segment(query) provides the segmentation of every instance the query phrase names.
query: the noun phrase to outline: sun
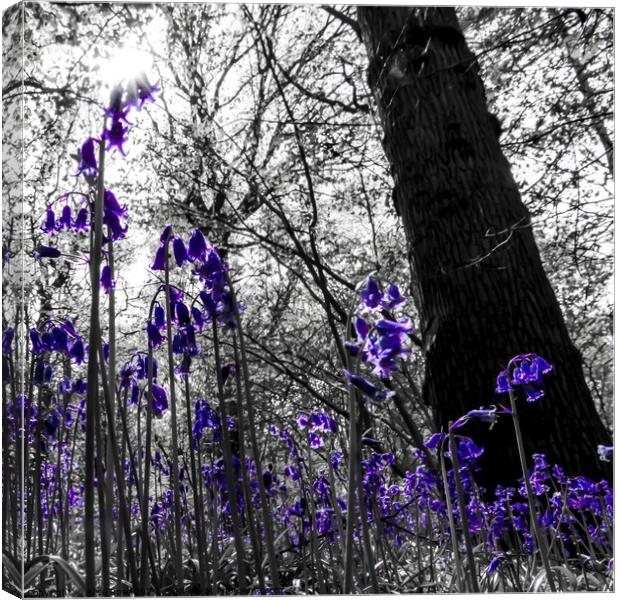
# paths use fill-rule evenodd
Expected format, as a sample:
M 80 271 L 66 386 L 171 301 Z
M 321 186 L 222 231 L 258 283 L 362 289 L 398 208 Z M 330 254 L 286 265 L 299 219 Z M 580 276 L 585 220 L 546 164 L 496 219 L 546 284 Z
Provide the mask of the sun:
M 99 68 L 100 76 L 103 86 L 110 89 L 122 81 L 127 81 L 136 77 L 141 73 L 149 73 L 153 67 L 153 56 L 148 52 L 135 47 L 124 46 L 110 51 L 109 55 L 100 57 Z

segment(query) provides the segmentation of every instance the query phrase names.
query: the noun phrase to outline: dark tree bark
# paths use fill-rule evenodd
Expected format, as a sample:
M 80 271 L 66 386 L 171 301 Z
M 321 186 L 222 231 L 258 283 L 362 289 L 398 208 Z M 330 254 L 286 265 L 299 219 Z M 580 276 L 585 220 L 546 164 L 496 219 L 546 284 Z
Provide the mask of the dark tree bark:
M 359 7 L 358 14 L 360 27 L 370 60 L 368 78 L 378 106 L 384 130 L 383 144 L 394 177 L 394 203 L 405 224 L 420 313 L 425 324 L 433 322 L 436 335 L 426 357 L 425 399 L 431 404 L 437 426 L 443 428 L 471 409 L 509 400 L 495 393 L 495 377 L 514 355 L 529 352 L 540 354 L 556 367 L 546 378 L 546 396 L 536 403 L 519 402 L 527 453 L 541 452 L 565 468 L 568 473 L 610 478 L 611 468 L 597 458 L 597 443 L 610 444 L 610 437 L 597 413 L 583 375 L 580 354 L 570 340 L 560 307 L 543 269 L 528 214 L 499 145 L 474 56 L 468 49 L 453 8 Z M 462 431 L 487 449 L 481 462 L 481 482 L 491 492 L 496 484 L 513 484 L 520 472 L 511 420 L 503 417 L 493 430 L 469 423 Z

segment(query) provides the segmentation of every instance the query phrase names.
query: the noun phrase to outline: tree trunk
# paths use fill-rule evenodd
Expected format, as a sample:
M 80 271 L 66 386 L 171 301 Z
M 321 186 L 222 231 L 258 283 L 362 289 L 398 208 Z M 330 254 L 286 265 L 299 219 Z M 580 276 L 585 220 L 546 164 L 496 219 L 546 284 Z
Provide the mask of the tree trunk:
M 592 477 L 611 476 L 609 465 L 598 460 L 597 444 L 610 444 L 610 437 L 597 413 L 583 376 L 580 355 L 570 340 L 557 300 L 544 272 L 531 227 L 531 221 L 498 143 L 475 58 L 466 45 L 453 8 L 360 7 L 357 15 L 370 60 L 368 78 L 378 106 L 384 130 L 383 144 L 394 177 L 394 205 L 404 221 L 422 324 L 435 323 L 436 335 L 426 357 L 425 399 L 432 406 L 436 427 L 443 428 L 471 409 L 509 401 L 495 393 L 495 377 L 514 355 L 534 351 L 554 365 L 556 370 L 545 377 L 545 396 L 536 403 L 520 402 L 520 412 L 527 453 L 545 452 L 550 462 L 563 465 L 568 473 Z M 491 492 L 496 484 L 513 484 L 520 471 L 511 419 L 502 418 L 493 429 L 469 423 L 461 431 L 486 448 L 480 463 L 480 481 Z

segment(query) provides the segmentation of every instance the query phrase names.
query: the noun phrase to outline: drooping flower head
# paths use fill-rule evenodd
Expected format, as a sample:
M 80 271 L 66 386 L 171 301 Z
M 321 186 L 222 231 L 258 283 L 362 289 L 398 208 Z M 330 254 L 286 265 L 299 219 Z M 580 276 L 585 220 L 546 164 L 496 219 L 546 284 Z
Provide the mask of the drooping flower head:
M 58 258 L 62 255 L 59 249 L 48 246 L 43 245 L 39 245 L 35 251 L 34 255 L 36 259 L 48 258 L 53 259 Z
M 2 354 L 11 354 L 13 351 L 13 345 L 12 347 L 14 336 L 14 328 L 9 327 L 3 332 L 2 343 Z
M 47 205 L 46 216 L 44 224 L 41 226 L 41 230 L 48 235 L 54 235 L 56 232 L 56 223 L 54 210 L 53 210 L 51 205 Z
M 541 357 L 532 353 L 517 356 L 510 361 L 508 367 L 499 373 L 497 380 L 496 393 L 506 393 L 520 387 L 525 392 L 527 402 L 533 402 L 541 398 L 545 394 L 542 388 L 543 382 L 543 376 L 553 370 L 553 366 Z
M 104 265 L 102 269 L 101 275 L 100 284 L 105 293 L 108 294 L 110 290 L 116 288 L 116 282 L 112 279 L 111 274 L 111 270 L 109 265 Z
M 95 144 L 98 140 L 90 136 L 82 145 L 79 152 L 80 162 L 76 176 L 83 174 L 88 177 L 93 177 L 98 173 L 98 168 L 95 153 Z
M 106 151 L 115 148 L 120 152 L 122 156 L 126 156 L 126 153 L 123 147 L 123 145 L 127 140 L 128 127 L 124 126 L 121 120 L 117 118 L 112 121 L 110 128 L 105 130 L 102 138 L 107 141 Z
M 127 89 L 127 100 L 126 105 L 129 107 L 135 106 L 139 111 L 148 102 L 155 102 L 155 94 L 161 90 L 158 84 L 150 84 L 145 73 L 140 73 L 137 77 L 128 82 Z

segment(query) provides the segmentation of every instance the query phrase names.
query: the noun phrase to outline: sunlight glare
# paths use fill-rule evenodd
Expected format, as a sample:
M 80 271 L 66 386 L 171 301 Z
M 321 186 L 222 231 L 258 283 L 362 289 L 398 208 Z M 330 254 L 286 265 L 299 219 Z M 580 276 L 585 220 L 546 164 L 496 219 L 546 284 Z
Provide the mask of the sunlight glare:
M 110 88 L 124 80 L 126 81 L 136 77 L 142 72 L 149 73 L 153 65 L 153 58 L 150 53 L 140 49 L 129 47 L 122 47 L 115 50 L 107 57 L 102 57 L 100 68 L 100 76 L 104 86 Z

